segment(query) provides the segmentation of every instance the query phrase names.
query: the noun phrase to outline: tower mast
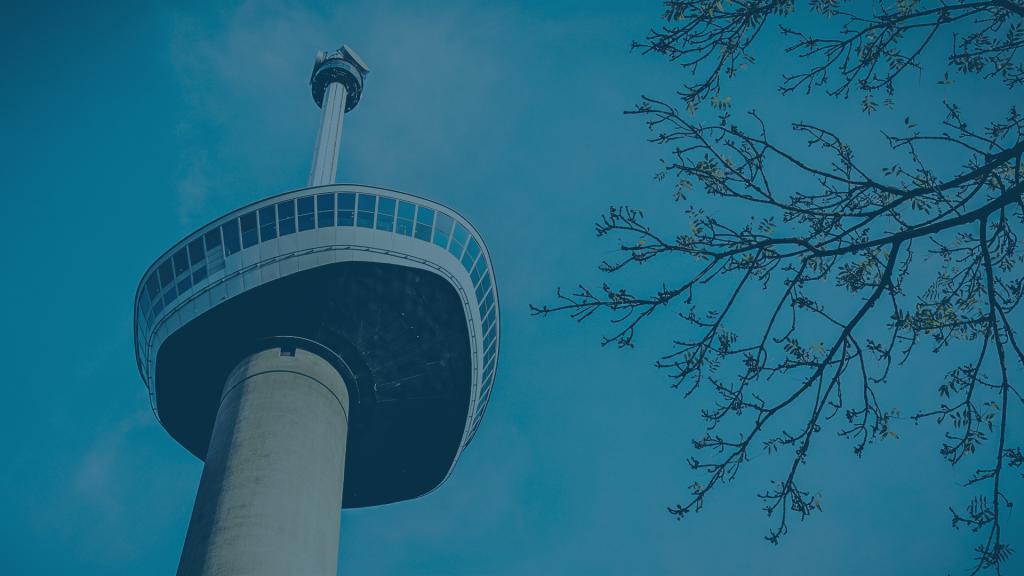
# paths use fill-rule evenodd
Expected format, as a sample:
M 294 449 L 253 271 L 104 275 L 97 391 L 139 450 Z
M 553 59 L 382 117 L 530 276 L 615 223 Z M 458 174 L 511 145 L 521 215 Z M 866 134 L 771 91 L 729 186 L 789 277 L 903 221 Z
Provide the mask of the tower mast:
M 346 44 L 336 51 L 330 53 L 318 52 L 310 81 L 314 100 L 322 110 L 320 123 L 308 183 L 310 187 L 335 183 L 344 115 L 358 104 L 361 96 L 365 76 L 368 72 L 368 68 L 363 60 Z

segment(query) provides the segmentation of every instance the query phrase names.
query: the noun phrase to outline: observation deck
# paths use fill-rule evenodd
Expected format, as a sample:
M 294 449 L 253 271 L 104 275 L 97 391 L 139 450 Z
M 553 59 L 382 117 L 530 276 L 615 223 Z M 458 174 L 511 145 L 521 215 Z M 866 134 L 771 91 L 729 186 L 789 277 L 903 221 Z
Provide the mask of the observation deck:
M 135 350 L 138 369 L 148 389 L 153 410 L 173 438 L 204 460 L 224 383 L 233 366 L 259 342 L 278 337 L 306 339 L 324 346 L 343 376 L 351 397 L 348 457 L 345 462 L 344 507 L 360 507 L 402 500 L 430 492 L 446 479 L 483 418 L 493 387 L 500 344 L 499 304 L 491 261 L 482 239 L 467 220 L 443 205 L 401 192 L 361 185 L 333 184 L 291 191 L 256 202 L 216 219 L 175 244 L 146 271 L 134 297 Z

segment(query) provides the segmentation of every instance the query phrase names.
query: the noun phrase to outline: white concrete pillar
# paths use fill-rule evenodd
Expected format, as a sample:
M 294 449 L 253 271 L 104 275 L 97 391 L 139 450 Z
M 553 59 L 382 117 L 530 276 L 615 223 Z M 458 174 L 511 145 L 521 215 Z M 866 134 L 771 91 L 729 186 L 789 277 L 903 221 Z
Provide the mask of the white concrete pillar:
M 331 82 L 327 87 L 323 98 L 321 119 L 314 154 L 314 158 L 309 177 L 308 186 L 317 186 L 335 183 L 339 156 L 340 143 L 347 97 L 347 91 L 344 85 L 339 82 Z
M 232 371 L 225 385 L 177 574 L 181 576 L 336 576 L 349 400 L 345 383 L 335 368 L 320 356 L 305 350 L 273 347 L 248 356 Z

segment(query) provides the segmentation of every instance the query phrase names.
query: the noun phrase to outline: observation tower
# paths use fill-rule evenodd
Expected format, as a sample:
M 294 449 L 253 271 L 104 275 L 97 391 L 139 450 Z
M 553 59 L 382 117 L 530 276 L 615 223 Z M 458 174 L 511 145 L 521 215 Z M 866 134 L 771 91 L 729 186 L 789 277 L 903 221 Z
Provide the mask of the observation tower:
M 353 50 L 344 45 L 337 51 L 317 55 L 310 82 L 321 117 L 308 186 L 252 203 L 212 221 L 175 244 L 146 270 L 134 299 L 134 328 L 136 361 L 158 420 L 176 441 L 205 462 L 178 569 L 178 575 L 335 575 L 337 568 L 341 508 L 373 506 L 414 498 L 432 491 L 445 481 L 479 426 L 492 391 L 499 346 L 499 306 L 490 257 L 478 232 L 456 211 L 425 198 L 371 186 L 334 183 L 344 115 L 359 104 L 368 67 Z

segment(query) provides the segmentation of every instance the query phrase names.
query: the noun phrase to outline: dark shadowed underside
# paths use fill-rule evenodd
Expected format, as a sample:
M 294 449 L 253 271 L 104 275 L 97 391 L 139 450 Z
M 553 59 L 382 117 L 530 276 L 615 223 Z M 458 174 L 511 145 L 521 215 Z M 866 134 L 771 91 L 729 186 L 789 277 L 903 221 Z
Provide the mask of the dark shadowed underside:
M 464 309 L 457 292 L 447 280 L 429 271 L 393 265 L 365 262 L 347 262 L 318 267 L 265 284 L 222 303 L 182 327 L 164 342 L 157 354 L 157 406 L 163 425 L 179 443 L 204 460 L 223 384 L 232 367 L 269 337 L 290 336 L 311 339 L 335 351 L 344 361 L 343 375 L 350 390 L 351 402 L 343 503 L 347 508 L 377 505 L 412 498 L 430 491 L 444 479 L 456 455 L 467 419 L 471 380 L 470 346 Z

